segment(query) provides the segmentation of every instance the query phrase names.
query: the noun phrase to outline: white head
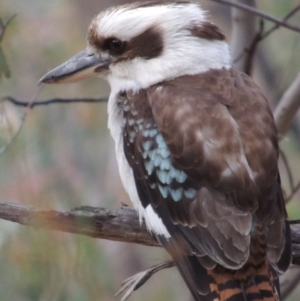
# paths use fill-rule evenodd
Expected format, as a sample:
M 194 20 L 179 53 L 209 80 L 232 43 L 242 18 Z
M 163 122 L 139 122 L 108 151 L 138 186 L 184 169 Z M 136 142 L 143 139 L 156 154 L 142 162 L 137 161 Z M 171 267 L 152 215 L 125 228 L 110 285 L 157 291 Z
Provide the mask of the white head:
M 84 63 L 77 64 L 78 56 L 70 61 L 54 70 L 40 80 L 44 82 L 69 82 L 97 75 L 106 78 L 111 86 L 112 90 L 130 90 L 137 91 L 142 88 L 146 88 L 156 83 L 183 75 L 201 73 L 211 69 L 230 68 L 230 59 L 229 50 L 223 34 L 216 26 L 207 21 L 205 13 L 198 4 L 186 2 L 165 3 L 157 2 L 144 2 L 112 7 L 102 12 L 94 18 L 89 28 L 87 40 L 88 45 L 86 50 L 78 57 L 85 55 Z M 101 64 L 97 63 L 94 58 L 101 58 Z M 76 67 L 80 74 L 72 70 Z M 85 63 L 88 68 L 82 68 Z

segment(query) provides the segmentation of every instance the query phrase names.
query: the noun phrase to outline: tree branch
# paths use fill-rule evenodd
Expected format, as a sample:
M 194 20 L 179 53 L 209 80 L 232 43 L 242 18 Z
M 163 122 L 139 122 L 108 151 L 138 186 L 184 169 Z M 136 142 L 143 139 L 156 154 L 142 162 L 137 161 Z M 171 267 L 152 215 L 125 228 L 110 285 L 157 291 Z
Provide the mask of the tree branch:
M 289 164 L 288 160 L 285 154 L 282 150 L 283 149 L 279 148 L 279 156 L 280 156 L 285 167 L 287 173 L 287 177 L 288 179 L 291 192 L 294 191 L 295 188 L 293 174 L 292 176 L 292 171 Z M 285 198 L 285 202 L 287 203 L 290 199 L 289 198 Z
M 300 33 L 300 27 L 292 25 L 284 21 L 262 11 L 253 7 L 237 2 L 235 2 L 228 0 L 209 0 L 211 1 L 231 6 L 231 7 L 235 7 L 248 12 L 255 15 L 272 22 L 282 27 L 284 27 L 296 32 Z
M 45 229 L 84 235 L 89 237 L 106 239 L 111 240 L 159 247 L 160 245 L 154 236 L 151 235 L 147 230 L 144 223 L 140 224 L 139 220 L 135 211 L 128 207 L 123 207 L 118 210 L 110 211 L 106 209 L 86 206 L 78 207 L 66 212 L 39 210 L 32 207 L 16 204 L 0 202 L 0 219 L 2 219 L 14 222 L 37 229 Z M 123 286 L 117 294 L 124 293 L 122 300 L 126 300 L 131 293 L 142 285 L 154 274 L 162 269 L 172 267 L 173 263 L 169 261 L 157 265 L 151 268 L 137 274 L 124 281 Z M 300 234 L 299 227 L 300 221 L 292 221 L 293 263 L 300 266 Z M 295 285 L 286 287 L 288 291 Z
M 274 112 L 275 121 L 278 131 L 279 138 L 282 138 L 286 133 L 290 127 L 293 120 L 300 106 L 300 72 L 290 86 L 285 92 L 278 104 Z
M 280 278 L 280 285 L 281 297 L 283 301 L 294 289 L 297 285 L 299 281 L 300 275 L 300 270 L 298 266 L 291 266 L 289 270 L 283 275 Z
M 254 36 L 251 43 L 248 47 L 244 47 L 240 53 L 240 55 L 237 51 L 233 57 L 235 58 L 233 61 L 235 65 L 239 67 L 240 66 L 244 66 L 244 68 L 239 70 L 243 70 L 246 74 L 251 75 L 252 68 L 254 55 L 256 51 L 257 47 L 259 43 L 260 42 L 266 38 L 277 29 L 281 26 L 277 24 L 275 25 L 267 31 L 263 33 L 264 27 L 264 23 L 263 19 L 260 19 L 260 26 L 259 30 Z M 285 21 L 292 17 L 295 14 L 300 10 L 300 5 L 298 5 L 289 12 L 283 19 L 283 21 Z M 246 34 L 243 38 L 248 38 L 247 36 L 247 32 L 244 33 Z M 245 44 L 246 46 L 247 44 L 247 40 Z M 238 44 L 237 47 L 241 47 Z M 238 10 L 240 9 L 235 9 Z M 239 30 L 241 29 L 236 29 Z
M 248 61 L 250 60 L 252 63 L 252 57 L 250 52 L 248 51 L 252 43 L 251 41 L 254 40 L 256 33 L 256 17 L 252 14 L 247 11 L 242 10 L 232 6 L 231 15 L 232 13 L 232 26 L 231 49 L 232 56 L 234 59 L 233 61 L 236 68 L 250 75 L 251 71 Z M 242 0 L 241 3 L 249 5 L 247 6 L 255 7 L 255 0 Z M 238 3 L 238 0 L 234 1 Z M 251 67 L 253 65 L 250 63 Z
M 4 97 L 0 97 L 0 101 L 7 101 L 15 105 L 24 107 L 28 107 L 32 108 L 36 106 L 48 105 L 53 104 L 59 104 L 80 103 L 98 103 L 107 102 L 108 98 L 107 97 L 93 98 L 71 98 L 73 99 L 57 98 L 49 99 L 42 101 L 32 101 L 32 102 L 25 100 L 19 100 L 14 98 L 10 96 L 2 96 Z
M 78 207 L 66 212 L 62 212 L 50 210 L 39 210 L 33 207 L 17 204 L 0 202 L 0 219 L 2 219 L 18 223 L 22 225 L 40 229 L 38 228 L 53 230 L 70 233 L 79 234 L 91 237 L 138 244 L 149 246 L 160 246 L 159 242 L 148 231 L 144 223 L 140 224 L 137 214 L 132 208 L 125 206 L 118 210 L 110 211 L 104 208 L 99 208 L 87 206 Z M 298 221 L 291 221 L 292 228 L 293 256 L 293 262 L 300 266 L 300 233 L 299 228 L 300 220 Z
M 1 42 L 3 38 L 7 28 L 10 22 L 15 18 L 17 14 L 12 15 L 4 24 L 3 22 L 0 18 L 0 31 L 1 29 L 0 36 L 0 42 Z
M 295 14 L 300 10 L 300 4 L 295 7 L 289 12 L 288 13 L 283 19 L 283 21 L 285 21 L 292 17 Z M 275 25 L 267 31 L 266 32 L 262 34 L 261 39 L 260 41 L 264 39 L 272 33 L 279 28 L 280 28 L 280 24 L 277 24 Z
M 118 210 L 112 211 L 102 208 L 98 208 L 86 206 L 75 208 L 70 211 L 66 212 L 38 210 L 32 207 L 17 204 L 0 202 L 0 219 L 2 219 L 18 223 L 25 226 L 29 226 L 35 228 L 41 228 L 70 233 L 80 234 L 92 237 L 139 244 L 150 246 L 160 246 L 155 237 L 148 232 L 144 223 L 140 224 L 136 212 L 132 209 L 124 206 Z

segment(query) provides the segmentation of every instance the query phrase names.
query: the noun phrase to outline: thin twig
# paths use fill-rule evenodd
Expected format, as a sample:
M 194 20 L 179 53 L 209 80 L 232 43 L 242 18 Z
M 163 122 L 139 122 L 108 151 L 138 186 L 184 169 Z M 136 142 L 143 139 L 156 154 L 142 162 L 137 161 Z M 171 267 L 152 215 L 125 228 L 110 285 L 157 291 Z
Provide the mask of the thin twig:
M 244 51 L 232 61 L 235 63 L 236 63 L 241 60 L 246 53 L 250 52 L 250 50 L 251 50 L 253 54 L 254 54 L 259 43 L 260 42 L 266 38 L 277 29 L 281 27 L 280 26 L 279 24 L 274 25 L 274 26 L 264 33 L 263 34 L 262 28 L 263 30 L 263 20 L 261 20 L 260 29 L 259 33 L 257 33 L 252 42 L 249 48 L 249 50 Z M 283 19 L 283 21 L 285 21 L 292 17 L 295 13 L 299 11 L 300 7 L 300 5 L 298 5 L 290 11 Z
M 29 102 L 27 102 L 27 104 L 25 108 L 21 118 L 21 122 L 17 130 L 10 139 L 0 150 L 0 156 L 8 149 L 15 140 L 19 134 L 25 122 L 27 116 L 40 90 L 37 90 L 36 94 L 35 94 Z
M 296 13 L 300 10 L 300 4 L 298 5 L 289 12 L 283 19 L 283 21 L 287 21 L 290 18 Z M 279 28 L 281 27 L 279 26 L 281 25 L 277 24 L 275 25 L 267 31 L 266 32 L 262 34 L 261 40 L 265 39 L 268 36 L 273 32 Z
M 290 186 L 290 190 L 293 191 L 294 189 L 294 182 L 292 172 L 287 158 L 284 152 L 283 152 L 281 148 L 279 148 L 279 153 L 280 155 L 286 170 Z
M 4 152 L 7 151 L 7 150 L 12 144 L 15 140 L 19 134 L 21 130 L 22 129 L 26 119 L 27 113 L 28 112 L 24 112 L 21 118 L 21 122 L 17 130 L 6 144 L 2 147 L 1 146 L 0 152 L 0 156 L 3 155 Z
M 285 202 L 289 202 L 294 196 L 298 191 L 300 188 L 300 182 L 295 186 L 294 186 L 290 194 L 286 199 Z
M 1 42 L 4 36 L 6 29 L 9 24 L 13 19 L 14 18 L 15 18 L 17 14 L 13 14 L 4 24 L 0 18 L 0 30 L 1 28 L 0 37 L 0 42 Z
M 109 98 L 105 97 L 101 97 L 99 98 L 75 98 L 71 99 L 57 98 L 49 99 L 42 101 L 37 101 L 33 102 L 30 104 L 30 108 L 37 106 L 47 105 L 52 104 L 58 104 L 79 103 L 98 103 L 107 102 Z M 13 104 L 19 106 L 27 107 L 29 103 L 28 101 L 24 100 L 19 100 L 14 98 L 10 96 L 5 96 L 0 98 L 0 101 L 8 101 Z
M 259 30 L 254 37 L 254 38 L 251 44 L 247 50 L 246 49 L 247 55 L 245 61 L 245 73 L 250 76 L 252 73 L 253 62 L 254 54 L 255 54 L 258 42 L 261 41 L 261 37 L 264 29 L 264 24 L 263 20 L 260 20 L 260 23 Z
M 279 138 L 283 137 L 290 127 L 293 120 L 300 106 L 300 71 L 299 73 L 293 82 L 285 92 L 275 109 L 274 114 L 275 121 L 278 131 Z
M 241 9 L 249 12 L 250 13 L 254 14 L 262 18 L 272 22 L 278 25 L 289 29 L 296 32 L 300 33 L 300 27 L 287 23 L 284 21 L 273 16 L 255 8 L 236 2 L 233 2 L 229 0 L 209 0 L 215 2 L 220 3 Z

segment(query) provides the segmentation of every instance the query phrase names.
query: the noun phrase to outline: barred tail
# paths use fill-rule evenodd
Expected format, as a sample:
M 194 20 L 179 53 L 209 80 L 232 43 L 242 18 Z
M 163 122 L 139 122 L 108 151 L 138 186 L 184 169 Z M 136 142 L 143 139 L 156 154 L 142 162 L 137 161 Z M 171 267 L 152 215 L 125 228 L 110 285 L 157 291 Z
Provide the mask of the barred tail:
M 278 278 L 274 269 L 265 261 L 256 273 L 252 274 L 254 268 L 246 265 L 242 270 L 238 271 L 229 270 L 218 266 L 211 270 L 206 270 L 199 262 L 196 256 L 190 256 L 175 262 L 180 272 L 195 300 L 200 301 L 280 301 L 280 296 Z M 251 275 L 246 275 L 250 273 Z
M 251 238 L 250 250 L 250 254 L 248 259 L 244 266 L 237 270 L 233 270 L 225 268 L 219 265 L 215 265 L 211 259 L 207 257 L 188 256 L 181 252 L 177 244 L 176 246 L 170 241 L 157 237 L 171 255 L 180 273 L 193 296 L 196 301 L 280 301 L 279 279 L 277 273 L 268 260 L 266 254 L 266 246 L 264 234 L 258 230 L 255 236 Z M 212 267 L 209 269 L 204 267 Z
M 245 282 L 245 280 L 237 280 L 232 277 L 232 273 L 226 273 L 224 274 L 220 273 L 216 270 L 207 271 L 207 273 L 211 278 L 210 289 L 217 293 L 218 298 L 210 300 L 214 301 L 279 301 L 278 280 L 277 275 L 274 276 L 275 271 L 265 262 L 264 266 L 254 275 Z
M 261 227 L 257 226 L 255 233 L 253 233 L 251 239 L 249 256 L 246 262 L 240 269 L 236 270 L 225 268 L 214 262 L 206 255 L 202 257 L 193 255 L 189 256 L 184 252 L 184 248 L 180 249 L 180 244 L 176 244 L 172 241 L 159 236 L 158 239 L 171 255 L 180 273 L 193 296 L 196 301 L 280 301 L 280 292 L 279 279 L 277 271 L 283 272 L 288 268 L 291 257 L 291 243 L 289 226 L 287 223 L 285 234 L 285 244 L 278 259 L 276 270 L 267 258 L 267 251 L 268 247 L 264 232 Z

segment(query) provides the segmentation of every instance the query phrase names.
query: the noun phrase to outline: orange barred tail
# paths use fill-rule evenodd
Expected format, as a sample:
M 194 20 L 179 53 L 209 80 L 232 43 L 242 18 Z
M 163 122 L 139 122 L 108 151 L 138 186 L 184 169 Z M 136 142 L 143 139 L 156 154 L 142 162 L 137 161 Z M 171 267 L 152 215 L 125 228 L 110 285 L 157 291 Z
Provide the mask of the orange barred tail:
M 247 263 L 242 269 L 237 271 L 231 270 L 218 266 L 211 270 L 206 270 L 199 262 L 197 258 L 193 256 L 188 256 L 182 262 L 182 259 L 176 263 L 177 266 L 195 300 L 200 301 L 280 301 L 279 283 L 276 273 L 266 260 L 253 274 L 253 266 Z
M 193 296 L 196 301 L 280 301 L 280 291 L 278 274 L 269 262 L 267 258 L 267 247 L 263 231 L 257 227 L 256 232 L 251 238 L 249 257 L 245 264 L 239 269 L 235 270 L 226 268 L 214 263 L 208 256 L 198 257 L 194 255 L 188 256 L 182 252 L 179 248 L 172 245 L 172 241 L 160 240 L 171 255 L 180 273 Z M 288 268 L 290 260 L 290 243 L 289 232 L 287 231 L 286 245 L 278 262 L 278 267 L 282 272 Z
M 221 269 L 208 270 L 207 273 L 210 279 L 210 288 L 211 292 L 214 292 L 215 298 L 210 301 L 280 301 L 279 292 L 279 287 L 278 278 L 274 270 L 265 262 L 264 266 L 257 271 L 255 275 L 249 276 L 245 279 L 244 277 L 236 277 L 242 274 L 239 272 L 234 274 L 230 271 L 221 268 Z

